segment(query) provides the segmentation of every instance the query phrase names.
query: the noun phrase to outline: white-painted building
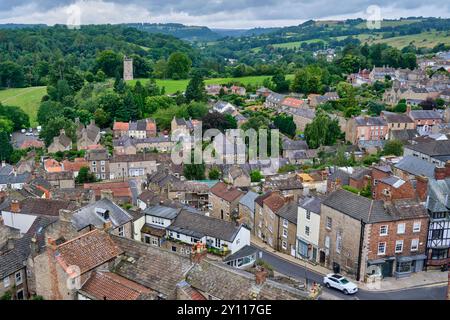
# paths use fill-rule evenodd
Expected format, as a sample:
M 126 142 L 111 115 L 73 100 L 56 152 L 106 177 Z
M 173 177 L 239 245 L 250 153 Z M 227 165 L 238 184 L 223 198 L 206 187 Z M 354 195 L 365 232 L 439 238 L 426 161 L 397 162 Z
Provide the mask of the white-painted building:
M 297 256 L 300 258 L 306 258 L 315 262 L 319 261 L 319 244 L 320 222 L 320 217 L 321 199 L 317 197 L 311 197 L 307 196 L 299 201 L 297 221 Z

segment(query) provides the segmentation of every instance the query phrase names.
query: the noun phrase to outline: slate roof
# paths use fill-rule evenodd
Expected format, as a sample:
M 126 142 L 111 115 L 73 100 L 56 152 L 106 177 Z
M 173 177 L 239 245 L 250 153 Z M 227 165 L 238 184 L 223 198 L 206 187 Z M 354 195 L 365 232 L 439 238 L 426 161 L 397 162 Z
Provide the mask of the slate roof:
M 433 178 L 435 173 L 435 165 L 429 162 L 414 156 L 406 156 L 395 165 L 394 167 L 401 170 L 417 176 L 423 176 Z
M 387 123 L 383 118 L 379 117 L 365 117 L 359 116 L 361 117 L 356 117 L 354 118 L 357 125 L 362 126 L 385 126 L 388 124 Z
M 21 184 L 25 183 L 30 179 L 31 175 L 30 173 L 26 172 L 22 174 L 16 174 L 18 175 L 13 174 L 7 175 L 0 175 L 0 184 Z
M 406 114 L 383 111 L 383 116 L 388 123 L 414 123 L 414 121 Z
M 391 221 L 419 218 L 429 218 L 428 213 L 424 206 L 420 203 L 415 200 L 404 199 L 406 200 L 397 200 L 391 203 L 386 203 L 386 210 L 389 217 Z
M 205 292 L 215 298 L 223 300 L 247 300 L 251 299 L 262 300 L 303 300 L 307 299 L 307 293 L 286 285 L 267 279 L 262 285 L 256 285 L 255 279 L 255 275 L 245 271 L 238 270 L 220 262 L 214 262 L 203 259 L 200 263 L 193 266 L 186 275 L 186 281 L 193 287 L 201 292 Z
M 322 200 L 320 197 L 314 196 L 308 196 L 301 199 L 300 199 L 299 203 L 299 207 L 303 208 L 308 211 L 318 214 L 322 213 L 321 212 L 321 206 Z
M 297 224 L 297 217 L 298 207 L 297 203 L 293 201 L 290 201 L 284 205 L 277 213 L 279 216 L 285 219 L 294 224 Z
M 157 205 L 155 206 L 146 208 L 143 213 L 153 216 L 171 220 L 175 219 L 180 212 L 180 209 L 173 208 L 164 206 Z
M 431 141 L 424 143 L 419 143 L 411 145 L 405 146 L 405 148 L 418 152 L 431 156 L 433 156 L 450 155 L 450 140 L 446 140 L 442 141 Z
M 369 223 L 379 221 L 385 221 L 382 219 L 386 219 L 386 213 L 384 209 L 382 201 L 372 200 L 345 190 L 340 189 L 327 196 L 322 203 L 325 206 L 332 208 L 357 220 L 361 220 L 366 223 Z
M 258 250 L 255 248 L 249 245 L 246 245 L 236 252 L 230 255 L 226 256 L 226 257 L 223 261 L 225 262 L 232 261 L 237 259 L 246 257 L 257 253 Z
M 13 173 L 14 169 L 14 167 L 8 164 L 3 165 L 5 166 L 2 165 L 0 168 L 0 176 L 7 175 L 9 175 Z
M 409 141 L 418 136 L 420 134 L 418 134 L 416 129 L 408 129 L 404 130 L 393 130 L 389 133 L 392 137 L 392 139 L 403 141 Z
M 117 257 L 123 252 L 110 237 L 106 232 L 96 229 L 66 242 L 58 246 L 55 253 L 55 257 L 62 266 L 68 266 L 75 265 L 79 267 L 82 274 L 95 268 Z
M 211 193 L 222 199 L 223 199 L 228 202 L 231 202 L 244 195 L 244 193 L 240 190 L 234 187 L 228 185 L 222 182 L 219 182 L 213 186 L 210 190 Z
M 240 199 L 239 204 L 241 204 L 245 206 L 250 209 L 251 213 L 255 211 L 255 203 L 256 197 L 257 199 L 259 195 L 251 190 Z
M 168 230 L 188 235 L 191 235 L 197 238 L 201 238 L 205 236 L 209 236 L 230 242 L 232 243 L 240 230 L 241 226 L 236 226 L 236 224 L 232 222 L 228 222 L 223 220 L 210 217 L 203 215 L 204 214 L 190 212 L 186 210 L 182 210 L 171 225 L 166 229 Z
M 109 155 L 106 149 L 95 149 L 93 150 L 88 150 L 86 153 L 86 160 L 91 161 L 107 160 L 109 157 Z
M 432 110 L 411 110 L 410 113 L 410 117 L 414 119 L 414 120 L 419 119 L 442 119 L 442 117 L 440 113 L 436 111 Z
M 98 201 L 92 204 L 83 207 L 74 212 L 72 219 L 72 223 L 77 230 L 81 230 L 88 226 L 94 226 L 101 229 L 106 221 L 100 214 L 96 212 L 98 208 L 105 210 L 109 213 L 109 220 L 114 228 L 121 226 L 133 220 L 133 217 L 126 211 L 116 204 L 110 200 L 105 198 Z
M 385 177 L 378 181 L 391 186 L 395 188 L 399 188 L 400 187 L 407 182 L 404 181 L 404 180 L 398 177 L 394 176 L 388 176 L 390 177 Z
M 115 272 L 120 275 L 128 279 L 138 283 L 161 294 L 167 299 L 176 299 L 176 285 L 184 279 L 186 272 L 193 266 L 188 258 L 151 245 L 125 238 L 111 235 L 110 237 L 119 248 L 124 252 L 122 260 L 115 266 Z M 129 258 L 135 259 L 133 261 L 126 260 Z
M 339 169 L 337 169 L 329 176 L 328 180 L 336 182 L 339 178 L 341 184 L 344 185 L 349 185 L 350 173 L 344 171 Z
M 433 212 L 445 212 L 449 210 L 450 206 L 450 179 L 438 180 L 433 179 L 429 179 L 428 188 L 428 199 L 426 203 L 427 209 Z
M 308 148 L 306 141 L 302 140 L 293 140 L 288 138 L 284 138 L 282 141 L 282 149 L 285 150 L 307 150 Z
M 76 205 L 70 202 L 59 200 L 46 199 L 38 198 L 27 198 L 19 202 L 20 206 L 20 214 L 27 214 L 39 216 L 39 215 L 48 216 L 59 216 L 59 212 L 61 209 L 68 210 L 72 210 L 76 209 Z M 8 207 L 3 210 L 10 211 L 12 206 L 8 206 Z
M 80 290 L 82 294 L 85 294 L 98 300 L 139 300 L 151 293 L 151 290 L 139 284 L 129 280 L 121 276 L 111 272 L 94 271 L 86 282 L 85 282 Z
M 45 236 L 44 229 L 51 224 L 57 221 L 57 218 L 51 217 L 37 217 L 27 232 L 20 239 L 14 240 L 14 248 L 11 250 L 0 256 L 0 280 L 24 267 L 27 259 L 31 252 L 31 242 L 33 237 L 36 239 L 39 251 L 43 249 L 45 245 Z

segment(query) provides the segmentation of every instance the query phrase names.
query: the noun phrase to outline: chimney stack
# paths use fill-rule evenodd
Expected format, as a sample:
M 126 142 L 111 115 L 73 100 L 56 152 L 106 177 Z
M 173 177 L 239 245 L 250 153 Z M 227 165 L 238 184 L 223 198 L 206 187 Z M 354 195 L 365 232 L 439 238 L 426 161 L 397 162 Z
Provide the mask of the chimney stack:
M 109 189 L 105 190 L 101 190 L 101 199 L 107 199 L 111 201 L 113 201 L 113 191 Z
M 110 221 L 108 221 L 104 223 L 103 226 L 104 231 L 108 231 L 108 230 L 112 229 L 112 222 Z
M 15 199 L 11 201 L 11 212 L 15 213 L 19 213 L 21 210 L 20 206 L 20 202 L 17 200 Z
M 31 255 L 33 258 L 38 255 L 39 251 L 39 247 L 37 241 L 36 234 L 31 238 L 30 249 Z
M 255 280 L 257 285 L 263 285 L 266 280 L 268 273 L 263 267 L 261 267 L 256 271 L 255 276 Z
M 52 250 L 56 250 L 57 244 L 56 245 L 56 240 L 54 238 L 50 237 L 48 237 L 47 242 L 47 247 Z
M 195 244 L 194 244 L 192 248 L 193 249 L 192 256 L 192 261 L 197 264 L 200 263 L 203 258 L 207 255 L 207 251 L 206 246 L 204 243 L 199 242 Z
M 423 176 L 417 176 L 416 181 L 416 190 L 417 196 L 420 202 L 425 202 L 427 198 L 428 190 L 428 178 L 427 178 Z
M 2 160 L 1 166 L 4 167 L 6 166 L 6 161 L 4 160 Z

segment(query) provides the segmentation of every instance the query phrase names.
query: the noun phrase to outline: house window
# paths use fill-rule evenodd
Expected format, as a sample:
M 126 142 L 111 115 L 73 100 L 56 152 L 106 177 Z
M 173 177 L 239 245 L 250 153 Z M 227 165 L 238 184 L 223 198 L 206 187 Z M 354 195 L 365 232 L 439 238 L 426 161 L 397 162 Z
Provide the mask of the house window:
M 284 238 L 288 238 L 288 230 L 284 229 L 283 230 L 283 236 Z
M 336 252 L 340 254 L 341 253 L 342 245 L 342 236 L 340 232 L 336 235 Z
M 411 251 L 417 251 L 418 249 L 419 243 L 419 239 L 412 239 L 411 242 Z
M 380 227 L 380 236 L 384 236 L 388 235 L 388 226 L 386 225 L 384 225 Z
M 305 226 L 305 235 L 308 236 L 310 235 L 310 227 L 309 226 Z
M 403 250 L 403 240 L 397 240 L 395 246 L 395 253 L 401 253 Z
M 285 251 L 287 248 L 287 242 L 286 241 L 282 241 L 282 247 Z
M 105 161 L 101 161 L 101 165 L 105 165 Z
M 397 229 L 397 234 L 404 234 L 405 232 L 405 223 L 400 223 L 402 224 L 398 224 Z
M 92 165 L 95 166 L 96 166 L 96 161 L 92 161 Z
M 331 237 L 327 236 L 325 238 L 325 246 L 328 250 L 330 247 L 330 238 Z
M 444 229 L 434 229 L 436 230 L 432 230 L 432 234 L 431 236 L 432 240 L 436 240 L 444 238 L 443 237 Z
M 16 273 L 15 274 L 15 279 L 16 285 L 20 285 L 23 282 L 22 277 L 22 272 L 20 271 Z
M 310 220 L 311 219 L 311 215 L 310 211 L 307 211 L 306 214 L 306 220 Z
M 124 227 L 122 226 L 121 225 L 118 229 L 118 235 L 122 237 L 124 237 L 125 233 L 124 232 Z
M 16 293 L 16 296 L 17 300 L 24 300 L 24 293 L 22 288 L 20 291 L 19 289 Z
M 386 244 L 385 242 L 381 242 L 379 243 L 378 244 L 378 255 L 384 255 L 386 250 Z
M 8 275 L 5 279 L 4 277 L 3 283 L 4 281 L 4 287 L 6 288 L 10 286 L 10 279 Z
M 288 228 L 288 221 L 285 219 L 283 219 L 283 227 Z
M 421 228 L 421 221 L 415 221 L 413 225 L 413 231 L 414 233 L 419 232 L 420 232 Z
M 327 217 L 326 220 L 326 228 L 330 230 L 331 230 L 332 226 L 332 219 L 329 217 Z
M 158 246 L 159 244 L 158 238 L 156 237 L 151 237 L 151 244 L 154 246 Z
M 171 248 L 172 252 L 176 252 L 177 250 L 176 246 L 172 246 Z

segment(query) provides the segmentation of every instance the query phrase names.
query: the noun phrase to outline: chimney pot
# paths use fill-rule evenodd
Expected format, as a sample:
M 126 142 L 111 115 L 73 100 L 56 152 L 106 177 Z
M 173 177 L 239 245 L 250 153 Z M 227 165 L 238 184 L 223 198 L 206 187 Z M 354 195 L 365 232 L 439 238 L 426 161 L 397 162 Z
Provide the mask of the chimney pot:
M 20 202 L 17 200 L 15 199 L 11 201 L 11 211 L 14 213 L 19 213 L 21 210 L 20 206 Z
M 261 267 L 261 268 L 256 271 L 255 276 L 255 281 L 257 285 L 262 285 L 266 280 L 268 273 L 265 269 Z

